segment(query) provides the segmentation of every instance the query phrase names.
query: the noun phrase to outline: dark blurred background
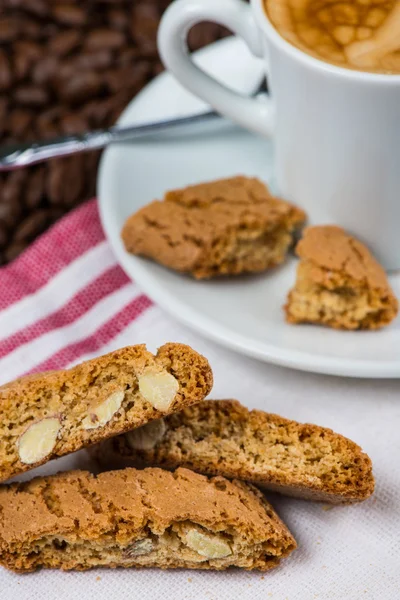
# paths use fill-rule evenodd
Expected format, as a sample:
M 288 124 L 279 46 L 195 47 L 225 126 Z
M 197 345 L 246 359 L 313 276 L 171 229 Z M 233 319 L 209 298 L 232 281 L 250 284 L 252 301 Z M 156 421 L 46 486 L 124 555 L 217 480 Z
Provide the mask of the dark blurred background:
M 129 101 L 154 77 L 162 71 L 156 45 L 156 34 L 160 17 L 171 0 L 13 0 L 0 0 L 0 143 L 40 139 L 112 125 Z M 47 164 L 0 175 L 0 266 L 12 261 L 40 234 L 65 213 L 94 195 L 99 152 L 51 161 Z M 190 49 L 195 50 L 224 36 L 227 32 L 214 24 L 202 24 L 191 31 L 189 41 Z

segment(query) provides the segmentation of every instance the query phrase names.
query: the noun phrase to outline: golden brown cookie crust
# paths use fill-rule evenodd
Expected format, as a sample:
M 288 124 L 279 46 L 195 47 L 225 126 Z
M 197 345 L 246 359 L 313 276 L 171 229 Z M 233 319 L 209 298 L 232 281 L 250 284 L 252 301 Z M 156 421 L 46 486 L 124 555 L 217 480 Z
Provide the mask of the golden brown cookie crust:
M 197 569 L 225 569 L 231 566 L 253 569 L 267 570 L 277 565 L 280 559 L 288 555 L 296 546 L 294 539 L 271 507 L 257 490 L 240 482 L 231 482 L 220 477 L 209 479 L 185 469 L 179 469 L 172 473 L 158 469 L 126 470 L 103 473 L 97 476 L 83 471 L 74 471 L 49 477 L 37 478 L 28 483 L 0 486 L 0 563 L 17 572 L 32 571 L 40 567 L 83 570 L 95 567 L 157 567 L 166 568 L 183 567 Z
M 295 286 L 289 293 L 287 303 L 285 307 L 286 319 L 289 323 L 316 323 L 339 329 L 378 329 L 388 324 L 396 317 L 398 310 L 398 302 L 391 288 L 384 270 L 364 245 L 337 226 L 316 226 L 305 229 L 302 240 L 297 245 L 296 252 L 300 258 Z
M 161 347 L 155 356 L 144 345 L 130 346 L 86 362 L 71 369 L 28 376 L 8 384 L 0 389 L 0 481 L 38 466 L 53 458 L 64 455 L 142 425 L 147 422 L 201 400 L 208 394 L 212 386 L 212 372 L 207 360 L 188 346 L 182 344 L 168 343 Z M 149 383 L 148 375 L 155 375 L 155 390 L 160 384 L 160 375 L 173 384 L 169 406 L 161 407 L 148 394 Z M 144 392 L 140 386 L 145 375 L 147 386 Z
M 188 187 L 184 189 L 167 192 L 163 201 L 156 201 L 141 209 L 127 220 L 122 231 L 122 238 L 128 252 L 148 257 L 174 270 L 190 273 L 198 279 L 216 276 L 261 271 L 280 264 L 285 258 L 293 239 L 294 232 L 305 220 L 305 213 L 288 202 L 272 197 L 265 185 L 255 178 L 236 177 Z
M 115 438 L 92 449 L 92 453 L 103 465 L 115 467 L 130 465 L 154 465 L 170 468 L 181 466 L 209 475 L 218 475 L 246 480 L 271 490 L 287 495 L 334 503 L 363 501 L 372 494 L 374 487 L 371 461 L 357 444 L 329 429 L 310 424 L 303 424 L 257 410 L 250 411 L 236 400 L 208 400 L 163 419 L 165 425 L 159 433 L 148 429 L 148 433 L 156 435 L 154 447 L 136 431 Z M 141 445 L 148 449 L 139 450 Z

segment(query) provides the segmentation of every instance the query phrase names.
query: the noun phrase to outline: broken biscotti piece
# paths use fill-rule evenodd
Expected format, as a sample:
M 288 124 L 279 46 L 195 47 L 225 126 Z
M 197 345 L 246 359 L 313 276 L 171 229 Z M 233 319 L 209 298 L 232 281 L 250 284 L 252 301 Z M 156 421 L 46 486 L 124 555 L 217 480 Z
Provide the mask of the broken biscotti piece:
M 309 424 L 303 424 L 257 410 L 250 411 L 235 400 L 205 401 L 92 448 L 91 453 L 104 465 L 112 467 L 154 465 L 170 468 L 183 466 L 205 474 L 242 479 L 283 494 L 334 503 L 362 501 L 371 495 L 374 489 L 371 460 L 355 443 L 329 429 Z
M 390 323 L 398 313 L 398 302 L 392 291 L 385 272 L 364 245 L 337 226 L 317 226 L 307 228 L 301 241 L 297 245 L 296 252 L 300 258 L 295 286 L 289 293 L 285 309 L 287 322 L 292 323 L 315 323 L 339 329 L 378 329 Z
M 186 345 L 170 343 L 161 347 L 155 356 L 143 345 L 127 347 L 84 363 L 69 370 L 49 372 L 19 379 L 0 388 L 0 482 L 44 463 L 51 459 L 77 450 L 139 426 L 147 422 L 201 400 L 208 394 L 212 386 L 212 371 L 206 359 Z
M 156 201 L 141 209 L 127 220 L 121 233 L 127 252 L 148 257 L 161 264 L 177 271 L 190 273 L 198 279 L 249 272 L 259 272 L 282 263 L 293 240 L 294 232 L 305 220 L 305 213 L 293 205 L 272 196 L 264 184 L 256 178 L 235 177 L 193 186 L 180 190 L 167 192 L 163 201 Z
M 27 483 L 0 487 L 0 564 L 17 572 L 32 571 L 40 567 L 83 570 L 95 567 L 146 567 L 208 569 L 221 570 L 233 566 L 249 569 L 267 570 L 275 566 L 296 547 L 295 540 L 264 498 L 256 489 L 238 481 L 231 482 L 221 477 L 210 479 L 185 469 L 179 469 L 173 473 L 159 469 L 148 469 L 141 471 L 128 469 L 120 471 L 102 473 L 98 477 L 83 471 L 60 473 L 51 477 L 36 478 Z

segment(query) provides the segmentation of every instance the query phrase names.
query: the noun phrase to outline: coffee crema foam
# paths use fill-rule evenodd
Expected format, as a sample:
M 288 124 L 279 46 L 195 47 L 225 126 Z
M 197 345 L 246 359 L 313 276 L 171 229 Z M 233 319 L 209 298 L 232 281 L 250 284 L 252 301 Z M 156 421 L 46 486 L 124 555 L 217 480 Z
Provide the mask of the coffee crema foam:
M 283 38 L 303 51 L 328 63 L 347 68 L 375 73 L 400 74 L 400 0 L 264 0 L 265 9 L 270 21 Z

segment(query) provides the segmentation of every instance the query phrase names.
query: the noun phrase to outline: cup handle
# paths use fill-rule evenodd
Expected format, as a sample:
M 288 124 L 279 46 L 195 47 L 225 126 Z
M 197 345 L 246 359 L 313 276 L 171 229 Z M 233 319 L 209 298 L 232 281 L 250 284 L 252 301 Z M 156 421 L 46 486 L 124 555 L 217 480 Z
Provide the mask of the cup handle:
M 256 99 L 243 96 L 227 88 L 194 64 L 190 57 L 186 41 L 189 30 L 196 24 L 203 21 L 212 21 L 224 26 L 243 38 L 252 53 L 261 59 L 263 52 L 260 31 L 254 19 L 250 6 L 242 0 L 175 0 L 165 12 L 161 21 L 158 34 L 158 46 L 161 57 L 165 65 L 186 88 L 209 104 L 217 111 L 245 128 L 265 136 L 271 136 L 273 127 L 273 112 L 270 99 L 260 101 Z

